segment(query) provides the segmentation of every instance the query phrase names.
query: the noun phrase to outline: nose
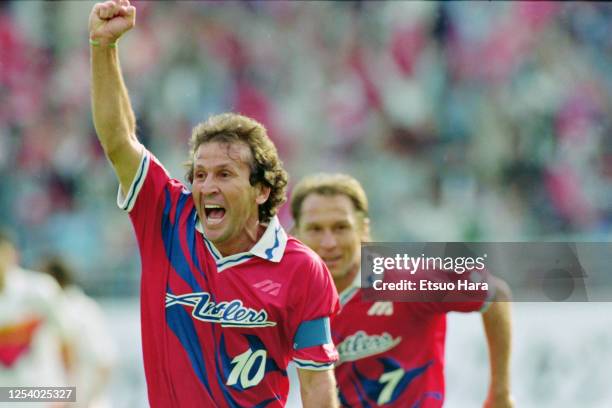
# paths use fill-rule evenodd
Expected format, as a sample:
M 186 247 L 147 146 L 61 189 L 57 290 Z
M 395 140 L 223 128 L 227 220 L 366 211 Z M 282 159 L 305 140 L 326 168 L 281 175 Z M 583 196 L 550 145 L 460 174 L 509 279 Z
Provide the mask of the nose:
M 205 179 L 200 183 L 200 193 L 206 196 L 213 195 L 219 192 L 219 190 L 218 186 L 213 177 L 213 175 L 207 175 Z
M 324 230 L 322 238 L 320 243 L 322 248 L 327 249 L 332 249 L 336 247 L 337 243 L 336 237 L 335 236 L 331 230 Z

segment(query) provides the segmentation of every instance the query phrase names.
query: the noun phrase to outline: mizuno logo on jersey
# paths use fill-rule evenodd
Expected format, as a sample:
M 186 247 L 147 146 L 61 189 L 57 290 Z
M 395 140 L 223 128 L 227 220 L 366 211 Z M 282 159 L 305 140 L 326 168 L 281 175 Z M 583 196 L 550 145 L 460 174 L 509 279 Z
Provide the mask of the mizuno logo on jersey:
M 370 308 L 367 313 L 368 316 L 391 316 L 393 313 L 393 303 L 388 301 L 382 302 L 375 302 Z
M 268 279 L 263 281 L 262 281 L 255 284 L 252 286 L 259 289 L 274 296 L 278 295 L 279 292 L 281 287 L 281 284 Z
M 338 364 L 349 361 L 353 361 L 384 352 L 391 349 L 401 342 L 402 338 L 401 337 L 393 338 L 389 333 L 385 332 L 379 335 L 368 335 L 363 331 L 359 331 L 354 334 L 347 337 L 336 347 L 340 357 L 340 360 Z
M 197 319 L 202 321 L 214 323 L 219 323 L 224 327 L 260 327 L 275 326 L 276 322 L 268 321 L 268 316 L 266 311 L 262 309 L 258 311 L 244 306 L 241 300 L 224 301 L 217 303 L 211 300 L 210 294 L 206 292 L 201 292 L 175 296 L 167 292 L 165 306 L 166 308 L 177 305 L 193 306 L 192 316 Z

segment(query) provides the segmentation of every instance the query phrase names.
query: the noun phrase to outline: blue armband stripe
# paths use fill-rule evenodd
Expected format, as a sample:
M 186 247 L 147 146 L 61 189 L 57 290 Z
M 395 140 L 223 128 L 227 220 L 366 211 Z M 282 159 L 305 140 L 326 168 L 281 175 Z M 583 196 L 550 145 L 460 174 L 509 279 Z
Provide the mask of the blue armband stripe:
M 294 349 L 297 350 L 320 345 L 332 343 L 329 317 L 324 317 L 316 319 L 302 322 L 297 330 L 294 341 Z

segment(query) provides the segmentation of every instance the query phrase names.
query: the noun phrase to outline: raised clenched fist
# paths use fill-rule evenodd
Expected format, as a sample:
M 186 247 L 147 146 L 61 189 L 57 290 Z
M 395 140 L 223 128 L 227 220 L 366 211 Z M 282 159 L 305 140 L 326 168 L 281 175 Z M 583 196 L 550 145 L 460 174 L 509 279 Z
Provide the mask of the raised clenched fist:
M 136 11 L 134 6 L 130 4 L 129 0 L 109 0 L 94 5 L 89 18 L 89 33 L 90 39 L 106 44 L 114 43 L 121 35 L 132 28 L 135 24 Z

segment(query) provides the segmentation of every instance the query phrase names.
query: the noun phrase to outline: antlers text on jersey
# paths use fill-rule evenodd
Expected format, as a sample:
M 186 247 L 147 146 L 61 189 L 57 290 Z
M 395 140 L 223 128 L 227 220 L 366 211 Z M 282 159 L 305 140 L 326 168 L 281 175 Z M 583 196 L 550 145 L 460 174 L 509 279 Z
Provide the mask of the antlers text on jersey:
M 379 335 L 369 335 L 361 330 L 351 335 L 346 337 L 337 347 L 340 358 L 339 364 L 344 362 L 353 361 L 381 353 L 391 349 L 401 342 L 402 338 L 400 337 L 393 338 L 393 336 L 386 332 Z
M 217 303 L 211 300 L 211 295 L 206 292 L 196 292 L 177 296 L 167 293 L 165 306 L 166 308 L 177 305 L 193 306 L 192 316 L 197 319 L 202 321 L 214 323 L 219 323 L 224 327 L 260 327 L 275 326 L 277 322 L 268 321 L 268 314 L 264 309 L 256 310 L 244 306 L 241 300 L 237 299 L 229 301 L 222 301 Z

